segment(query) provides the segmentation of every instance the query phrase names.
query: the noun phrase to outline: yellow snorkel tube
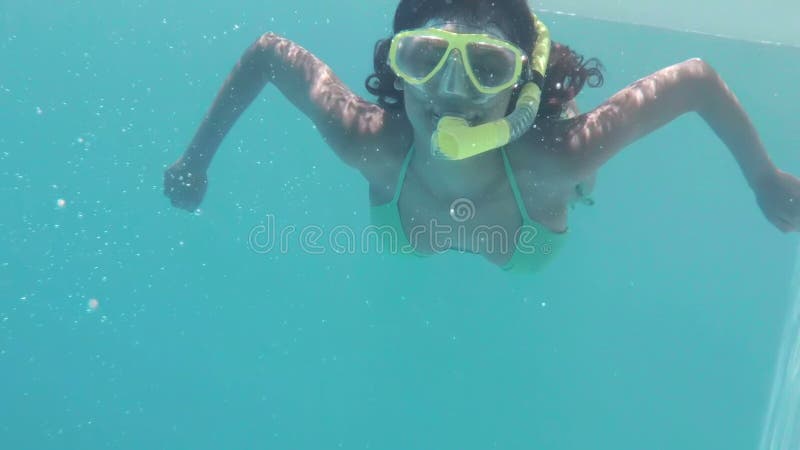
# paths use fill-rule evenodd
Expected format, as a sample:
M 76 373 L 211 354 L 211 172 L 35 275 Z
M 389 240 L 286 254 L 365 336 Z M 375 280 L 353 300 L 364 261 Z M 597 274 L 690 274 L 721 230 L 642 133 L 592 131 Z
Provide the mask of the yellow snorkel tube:
M 532 126 L 539 109 L 546 71 L 550 53 L 551 43 L 548 28 L 533 15 L 537 38 L 530 64 L 533 74 L 532 80 L 527 82 L 522 89 L 513 112 L 504 118 L 491 122 L 471 127 L 463 118 L 448 116 L 441 118 L 431 139 L 431 147 L 448 159 L 461 160 L 501 147 L 519 138 Z

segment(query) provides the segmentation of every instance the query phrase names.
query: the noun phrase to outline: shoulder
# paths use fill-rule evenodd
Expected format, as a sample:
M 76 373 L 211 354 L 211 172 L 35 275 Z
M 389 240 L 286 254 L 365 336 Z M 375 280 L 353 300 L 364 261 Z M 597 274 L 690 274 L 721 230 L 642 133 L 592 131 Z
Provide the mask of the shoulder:
M 520 139 L 510 146 L 510 151 L 518 155 L 515 159 L 519 160 L 523 167 L 527 167 L 554 182 L 563 182 L 567 185 L 573 185 L 582 180 L 583 175 L 574 170 L 575 165 L 573 159 L 575 155 L 566 151 L 562 141 L 564 133 L 581 114 L 577 103 L 574 99 L 565 105 L 560 117 L 545 124 L 533 128 Z
M 369 139 L 361 140 L 353 144 L 360 147 L 355 153 L 360 155 L 360 160 L 353 165 L 359 170 L 369 183 L 383 183 L 388 177 L 392 177 L 399 169 L 413 142 L 413 129 L 404 112 L 387 112 L 382 132 Z

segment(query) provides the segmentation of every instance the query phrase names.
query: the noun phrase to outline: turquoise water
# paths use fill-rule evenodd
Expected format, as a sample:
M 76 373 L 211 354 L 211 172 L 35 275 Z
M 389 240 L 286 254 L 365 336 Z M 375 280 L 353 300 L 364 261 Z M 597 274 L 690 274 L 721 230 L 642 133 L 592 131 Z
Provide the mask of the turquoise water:
M 186 448 L 367 449 L 754 449 L 759 443 L 786 313 L 797 238 L 777 232 L 762 216 L 731 155 L 697 115 L 687 115 L 628 148 L 600 171 L 593 207 L 578 207 L 571 218 L 572 237 L 558 261 L 536 277 L 511 277 L 477 258 L 453 253 L 422 261 L 364 253 L 309 255 L 292 246 L 285 252 L 257 253 L 248 242 L 251 232 L 273 214 L 278 225 L 364 228 L 368 219 L 366 182 L 338 161 L 306 119 L 269 85 L 228 136 L 211 169 L 209 192 L 198 216 L 173 209 L 161 193 L 162 172 L 182 151 L 225 76 L 248 44 L 265 31 L 276 31 L 315 52 L 360 94 L 371 67 L 373 42 L 388 33 L 394 2 L 307 2 L 273 5 L 266 2 L 118 2 L 50 0 L 36 3 L 0 2 L 0 270 L 0 447 L 4 449 Z M 587 111 L 634 80 L 689 57 L 701 57 L 717 69 L 745 106 L 778 165 L 800 175 L 795 107 L 799 102 L 800 50 L 546 14 L 554 37 L 607 66 L 605 87 L 585 90 L 578 102 Z

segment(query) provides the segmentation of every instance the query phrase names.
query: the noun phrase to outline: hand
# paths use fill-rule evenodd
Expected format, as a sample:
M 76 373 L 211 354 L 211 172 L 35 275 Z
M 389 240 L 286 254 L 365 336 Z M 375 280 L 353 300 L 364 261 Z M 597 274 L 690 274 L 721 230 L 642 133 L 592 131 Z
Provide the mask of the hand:
M 178 160 L 167 169 L 164 174 L 164 195 L 170 199 L 173 206 L 193 212 L 198 208 L 206 192 L 208 182 L 205 170 L 192 169 L 182 160 Z
M 768 220 L 779 229 L 785 233 L 800 231 L 800 179 L 790 174 L 776 169 L 763 177 L 758 181 L 755 191 L 758 204 Z

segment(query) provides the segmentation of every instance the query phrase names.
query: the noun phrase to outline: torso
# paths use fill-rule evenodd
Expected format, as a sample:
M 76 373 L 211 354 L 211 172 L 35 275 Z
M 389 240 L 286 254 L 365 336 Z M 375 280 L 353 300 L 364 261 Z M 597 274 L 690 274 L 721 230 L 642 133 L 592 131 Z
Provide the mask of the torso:
M 491 252 L 484 246 L 455 234 L 460 232 L 469 236 L 476 227 L 501 227 L 506 236 L 513 236 L 523 221 L 501 158 L 498 152 L 486 160 L 492 162 L 485 168 L 497 175 L 492 182 L 477 189 L 466 190 L 442 189 L 441 173 L 415 163 L 419 158 L 412 157 L 401 188 L 398 207 L 404 230 L 409 234 L 416 225 L 424 225 L 424 233 L 416 236 L 415 247 L 419 253 L 434 253 L 445 249 L 431 244 L 442 244 L 447 239 L 454 244 L 450 248 L 480 254 L 499 266 L 509 259 L 510 251 L 503 252 L 496 248 Z M 524 137 L 504 147 L 530 219 L 555 232 L 563 232 L 567 227 L 568 204 L 576 199 L 575 185 L 583 180 L 572 179 L 563 169 L 563 162 L 552 150 L 537 144 L 536 139 Z M 391 201 L 397 188 L 398 176 L 412 141 L 406 137 L 385 143 L 381 165 L 367 177 L 370 187 L 370 205 L 381 205 Z M 456 221 L 449 211 L 454 202 L 463 202 L 467 198 L 474 206 L 474 217 L 465 221 Z M 429 233 L 431 220 L 441 227 L 437 238 Z M 442 233 L 445 228 L 450 233 Z

